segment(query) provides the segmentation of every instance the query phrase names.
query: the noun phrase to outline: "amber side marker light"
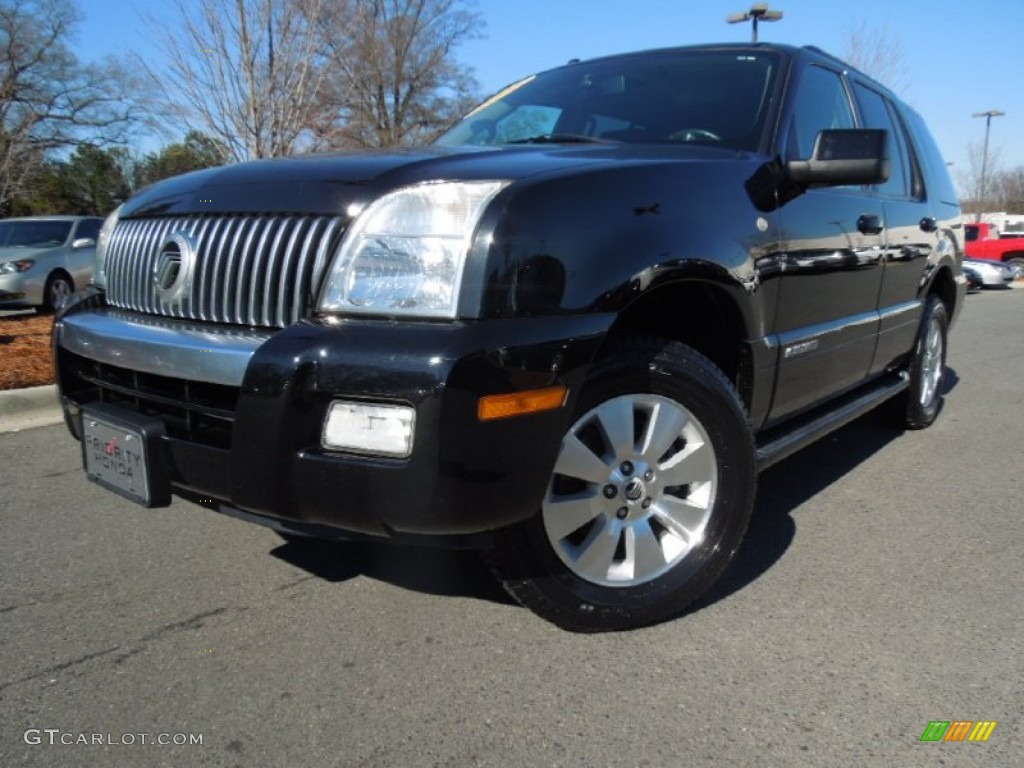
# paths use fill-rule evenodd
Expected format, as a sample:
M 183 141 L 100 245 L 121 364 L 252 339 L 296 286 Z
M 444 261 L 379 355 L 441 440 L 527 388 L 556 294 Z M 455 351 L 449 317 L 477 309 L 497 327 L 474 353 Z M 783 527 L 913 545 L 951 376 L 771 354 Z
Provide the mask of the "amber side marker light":
M 508 394 L 483 396 L 478 402 L 478 418 L 482 421 L 494 420 L 518 416 L 560 408 L 564 405 L 568 389 L 562 385 Z

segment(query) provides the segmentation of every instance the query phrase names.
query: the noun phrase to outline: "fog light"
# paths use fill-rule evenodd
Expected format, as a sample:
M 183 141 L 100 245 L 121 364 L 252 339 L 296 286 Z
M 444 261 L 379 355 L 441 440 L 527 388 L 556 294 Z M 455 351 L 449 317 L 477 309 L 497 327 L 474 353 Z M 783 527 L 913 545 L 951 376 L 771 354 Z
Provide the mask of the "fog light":
M 415 409 L 407 406 L 371 404 L 342 401 L 333 401 L 330 406 L 325 423 L 321 444 L 327 449 L 349 451 L 366 454 L 403 458 L 409 456 L 412 452 L 415 417 Z

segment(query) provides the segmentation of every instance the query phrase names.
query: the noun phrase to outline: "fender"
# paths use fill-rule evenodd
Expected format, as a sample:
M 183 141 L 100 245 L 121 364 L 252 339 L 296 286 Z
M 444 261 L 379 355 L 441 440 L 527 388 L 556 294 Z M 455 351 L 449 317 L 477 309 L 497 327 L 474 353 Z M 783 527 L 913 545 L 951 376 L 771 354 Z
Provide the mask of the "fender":
M 497 200 L 480 225 L 466 270 L 460 312 L 467 317 L 485 318 L 590 313 L 620 313 L 649 292 L 676 282 L 694 280 L 714 284 L 727 292 L 741 312 L 746 339 L 764 338 L 774 307 L 770 292 L 755 267 L 757 260 L 778 248 L 778 228 L 774 214 L 757 211 L 743 184 L 764 161 L 763 157 L 724 151 L 719 153 L 734 162 L 722 162 L 722 158 L 639 162 L 575 173 L 536 176 L 514 184 Z
M 958 209 L 943 205 L 952 216 L 941 221 L 939 225 L 940 238 L 931 258 L 922 275 L 918 291 L 918 297 L 923 304 L 930 293 L 937 292 L 951 308 L 950 317 L 950 327 L 956 322 L 962 309 L 964 298 L 966 294 L 966 281 L 962 279 L 961 267 L 964 256 L 963 247 L 957 235 L 963 228 Z M 959 280 L 954 276 L 961 276 Z

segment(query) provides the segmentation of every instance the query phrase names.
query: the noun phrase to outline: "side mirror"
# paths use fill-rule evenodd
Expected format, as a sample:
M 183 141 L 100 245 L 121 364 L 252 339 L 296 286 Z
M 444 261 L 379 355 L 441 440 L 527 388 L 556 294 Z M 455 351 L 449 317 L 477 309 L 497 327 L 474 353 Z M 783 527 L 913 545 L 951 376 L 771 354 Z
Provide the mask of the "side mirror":
M 792 182 L 803 187 L 819 187 L 878 184 L 887 181 L 890 175 L 890 161 L 887 150 L 887 131 L 879 129 L 835 129 L 821 131 L 817 137 L 811 158 L 807 160 L 790 161 L 785 164 L 785 171 Z
M 72 246 L 72 250 L 77 250 L 96 246 L 95 239 L 87 237 L 83 238 L 78 238 L 73 241 Z

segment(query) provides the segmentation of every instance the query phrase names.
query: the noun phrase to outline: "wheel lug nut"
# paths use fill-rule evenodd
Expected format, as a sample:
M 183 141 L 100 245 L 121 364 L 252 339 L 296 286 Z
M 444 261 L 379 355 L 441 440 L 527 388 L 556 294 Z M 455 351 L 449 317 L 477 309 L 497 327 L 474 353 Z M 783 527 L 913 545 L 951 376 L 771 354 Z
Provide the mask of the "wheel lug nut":
M 652 503 L 652 499 L 648 497 L 643 500 L 641 507 L 646 510 L 650 507 Z
M 632 474 L 634 470 L 634 465 L 630 462 L 626 461 L 621 464 L 620 468 L 621 474 L 628 476 Z
M 604 487 L 603 492 L 605 498 L 610 499 L 614 498 L 618 492 L 617 486 L 609 484 Z
M 617 518 L 621 520 L 627 518 L 629 513 L 627 507 L 621 507 L 616 513 Z
M 648 469 L 644 474 L 644 477 L 645 481 L 650 481 L 654 478 L 654 474 L 653 470 Z

